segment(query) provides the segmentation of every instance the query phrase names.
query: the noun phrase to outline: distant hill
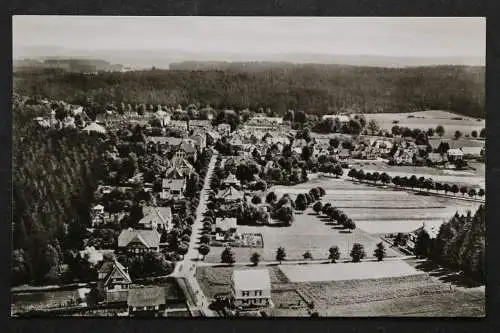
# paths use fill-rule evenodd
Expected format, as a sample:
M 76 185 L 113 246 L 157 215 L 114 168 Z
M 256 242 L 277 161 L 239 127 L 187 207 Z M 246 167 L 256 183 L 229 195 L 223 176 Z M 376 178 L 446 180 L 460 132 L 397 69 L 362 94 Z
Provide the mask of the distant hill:
M 279 57 L 284 61 L 263 60 L 261 61 L 190 61 L 174 62 L 169 65 L 170 70 L 228 70 L 251 71 L 258 71 L 281 68 L 312 67 L 336 66 L 341 67 L 349 66 L 398 68 L 448 65 L 457 66 L 484 66 L 484 60 L 469 57 L 459 58 L 443 58 L 401 57 L 371 56 L 355 55 L 351 56 L 292 54 L 286 54 Z M 272 56 L 267 56 L 267 58 L 272 58 Z
M 124 67 L 119 64 L 112 64 L 107 61 L 99 59 L 85 59 L 71 58 L 49 57 L 50 58 L 34 59 L 26 59 L 14 60 L 13 67 L 15 71 L 23 70 L 42 69 L 61 69 L 70 72 L 82 72 L 115 71 L 121 71 Z
M 404 67 L 450 65 L 485 66 L 485 58 L 471 57 L 425 57 L 365 55 L 347 55 L 300 53 L 282 53 L 276 54 L 262 53 L 258 51 L 254 53 L 242 53 L 226 51 L 216 52 L 190 52 L 174 49 L 140 49 L 134 48 L 117 50 L 111 49 L 72 49 L 53 47 L 40 47 L 20 47 L 14 48 L 14 59 L 31 58 L 38 59 L 56 56 L 62 58 L 103 59 L 112 63 L 117 63 L 136 68 L 150 68 L 154 67 L 164 69 L 173 68 L 184 62 L 193 63 L 249 63 L 256 62 L 308 64 L 312 63 L 321 64 L 400 68 Z M 202 66 L 197 65 L 200 71 Z

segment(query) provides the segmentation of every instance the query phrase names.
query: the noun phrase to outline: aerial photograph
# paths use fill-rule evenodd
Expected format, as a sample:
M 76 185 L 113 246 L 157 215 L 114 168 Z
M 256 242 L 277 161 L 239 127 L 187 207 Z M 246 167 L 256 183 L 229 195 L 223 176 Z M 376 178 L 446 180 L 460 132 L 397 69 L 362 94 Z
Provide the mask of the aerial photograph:
M 295 17 L 55 16 L 13 16 L 12 131 L 12 182 L 11 317 L 185 317 L 220 317 L 230 319 L 250 317 L 485 317 L 485 241 L 486 237 L 485 176 L 485 82 L 486 18 L 474 17 Z

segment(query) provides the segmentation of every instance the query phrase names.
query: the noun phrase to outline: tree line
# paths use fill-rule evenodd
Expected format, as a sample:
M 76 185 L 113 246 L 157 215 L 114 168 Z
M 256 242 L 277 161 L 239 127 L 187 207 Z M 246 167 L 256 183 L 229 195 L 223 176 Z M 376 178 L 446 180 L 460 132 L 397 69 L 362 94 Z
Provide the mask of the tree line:
M 437 192 L 442 191 L 446 194 L 449 192 L 456 194 L 460 192 L 463 196 L 467 195 L 472 198 L 476 198 L 478 195 L 481 199 L 485 194 L 485 190 L 481 188 L 477 190 L 474 188 L 461 185 L 437 182 L 431 178 L 419 177 L 415 175 L 402 177 L 398 176 L 392 177 L 385 172 L 381 173 L 375 172 L 371 173 L 369 172 L 365 173 L 362 169 L 357 170 L 353 168 L 348 172 L 348 176 L 359 181 L 363 181 L 372 182 L 376 185 L 379 181 L 383 184 L 386 185 L 391 183 L 399 187 L 409 187 L 412 189 L 416 188 L 420 189 L 424 189 L 428 191 L 433 190 Z
M 407 112 L 434 109 L 448 110 L 464 115 L 484 118 L 484 67 L 445 66 L 404 68 L 385 68 L 323 65 L 272 69 L 256 72 L 222 71 L 218 70 L 195 71 L 175 70 L 149 70 L 120 73 L 114 72 L 88 75 L 52 69 L 14 73 L 14 90 L 21 94 L 58 99 L 85 106 L 91 101 L 102 106 L 110 102 L 185 105 L 193 103 L 210 104 L 217 109 L 232 108 L 236 110 L 268 108 L 283 116 L 288 109 L 303 110 L 311 114 L 323 114 L 341 110 L 353 110 L 364 113 L 391 112 Z
M 423 258 L 427 258 L 441 265 L 455 269 L 460 269 L 468 275 L 479 282 L 484 283 L 486 278 L 485 265 L 485 242 L 486 214 L 484 206 L 482 204 L 473 216 L 470 211 L 465 215 L 461 215 L 457 214 L 447 222 L 442 224 L 436 239 L 431 239 L 428 233 L 424 229 L 419 233 L 415 242 L 414 252 L 416 256 Z
M 354 243 L 352 248 L 349 254 L 353 263 L 361 262 L 362 259 L 366 258 L 366 252 L 363 244 L 358 243 Z M 221 263 L 232 265 L 236 262 L 236 259 L 234 251 L 231 246 L 226 246 L 224 250 L 221 253 Z M 381 242 L 377 243 L 373 255 L 378 261 L 382 261 L 387 256 L 385 245 Z M 341 257 L 341 253 L 338 246 L 331 246 L 328 250 L 328 258 L 332 263 L 336 263 Z M 285 247 L 278 247 L 275 256 L 275 260 L 282 264 L 282 262 L 286 260 L 287 255 Z M 249 258 L 253 265 L 256 266 L 261 262 L 261 254 L 257 252 L 253 252 Z M 304 260 L 312 260 L 313 256 L 309 250 L 306 250 L 303 255 Z

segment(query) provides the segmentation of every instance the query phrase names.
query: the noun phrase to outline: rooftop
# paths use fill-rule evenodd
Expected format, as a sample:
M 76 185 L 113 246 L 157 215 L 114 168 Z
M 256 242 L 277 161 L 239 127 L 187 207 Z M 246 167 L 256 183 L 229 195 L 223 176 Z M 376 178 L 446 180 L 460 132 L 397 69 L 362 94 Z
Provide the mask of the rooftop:
M 155 286 L 148 286 L 146 287 L 138 287 L 129 289 L 128 298 L 127 302 L 129 306 L 136 307 L 153 306 L 157 306 L 165 304 L 165 290 L 163 287 Z
M 118 238 L 118 247 L 126 247 L 131 241 L 136 240 L 141 242 L 145 245 L 149 247 L 157 247 L 160 241 L 160 234 L 155 230 L 138 230 L 130 228 L 128 229 L 123 229 Z
M 248 269 L 246 270 L 234 270 L 232 278 L 233 283 L 236 290 L 270 290 L 271 286 L 270 277 L 268 269 Z

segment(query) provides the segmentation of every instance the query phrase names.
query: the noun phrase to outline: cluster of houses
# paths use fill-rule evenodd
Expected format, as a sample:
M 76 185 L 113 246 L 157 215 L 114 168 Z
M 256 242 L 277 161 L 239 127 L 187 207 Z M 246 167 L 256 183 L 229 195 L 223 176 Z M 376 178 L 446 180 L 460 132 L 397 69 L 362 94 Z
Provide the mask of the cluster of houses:
M 169 154 L 162 154 L 163 164 L 161 179 L 161 191 L 157 195 L 158 199 L 164 199 L 171 203 L 166 206 L 157 204 L 155 199 L 148 205 L 141 205 L 143 217 L 139 220 L 136 227 L 123 229 L 119 234 L 115 254 L 121 254 L 131 257 L 142 256 L 146 253 L 159 252 L 168 244 L 162 242 L 162 232 L 173 229 L 173 219 L 177 208 L 176 203 L 182 203 L 184 198 L 188 178 L 195 172 L 194 164 L 198 160 L 199 156 L 208 146 L 207 139 L 212 138 L 220 138 L 219 130 L 212 128 L 210 121 L 180 121 L 172 120 L 160 109 L 148 117 L 156 117 L 161 120 L 159 126 L 166 129 L 182 129 L 183 137 L 178 138 L 155 134 L 145 137 L 145 153 L 148 154 L 155 149 L 162 148 Z M 103 259 L 98 270 L 98 288 L 104 297 L 104 302 L 108 304 L 127 304 L 129 315 L 160 315 L 165 307 L 165 295 L 164 288 L 152 286 L 135 286 L 126 268 L 116 260 L 107 260 Z M 111 214 L 105 210 L 105 205 L 98 202 L 91 208 L 92 224 L 92 230 L 113 221 L 119 221 L 125 216 L 125 212 Z M 119 126 L 123 122 L 112 122 L 110 114 L 105 121 L 93 122 L 85 127 L 91 126 L 90 130 L 98 130 L 102 127 L 106 131 Z M 107 184 L 101 184 L 97 191 L 101 196 L 112 193 L 116 189 L 122 191 L 133 191 L 134 187 L 118 186 Z M 136 178 L 146 192 L 152 192 L 153 184 L 143 182 L 139 173 L 132 178 Z M 130 122 L 136 121 L 131 117 Z M 171 156 L 168 161 L 166 156 Z

